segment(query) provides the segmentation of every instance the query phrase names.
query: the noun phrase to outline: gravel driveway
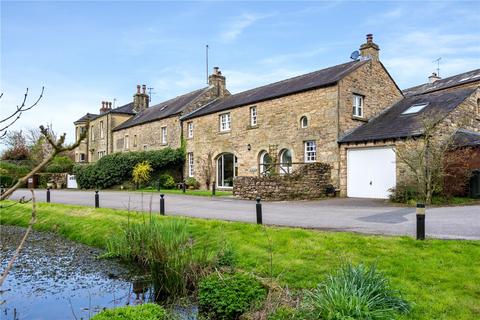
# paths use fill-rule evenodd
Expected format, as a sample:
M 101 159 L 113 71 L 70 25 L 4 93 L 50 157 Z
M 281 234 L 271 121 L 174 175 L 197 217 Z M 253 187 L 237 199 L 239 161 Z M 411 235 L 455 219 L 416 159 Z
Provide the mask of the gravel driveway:
M 330 230 L 347 231 L 374 234 L 415 236 L 415 208 L 410 208 L 393 206 L 381 200 L 342 198 L 336 198 L 316 201 L 263 202 L 263 220 L 265 224 Z M 210 197 L 175 195 L 166 194 L 165 199 L 167 215 L 173 215 L 247 222 L 255 222 L 255 202 L 227 197 Z M 426 225 L 427 236 L 435 238 L 456 239 L 473 239 L 480 240 L 480 205 L 467 206 L 427 208 Z M 152 211 L 159 212 L 159 193 L 144 193 L 120 191 L 100 191 L 100 206 L 111 208 L 148 211 L 152 201 Z M 94 206 L 94 191 L 51 190 L 51 201 L 57 203 Z M 30 197 L 30 191 L 23 189 L 14 193 L 11 199 L 17 199 L 23 196 Z M 45 190 L 36 190 L 37 197 L 41 202 L 46 199 Z

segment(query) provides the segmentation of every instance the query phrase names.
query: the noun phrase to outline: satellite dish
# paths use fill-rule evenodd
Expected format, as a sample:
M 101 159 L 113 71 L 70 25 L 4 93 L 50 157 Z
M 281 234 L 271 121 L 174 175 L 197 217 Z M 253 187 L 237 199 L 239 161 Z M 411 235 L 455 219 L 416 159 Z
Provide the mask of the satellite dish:
M 352 51 L 350 58 L 353 60 L 357 61 L 360 55 L 359 51 L 354 51 L 353 53 Z

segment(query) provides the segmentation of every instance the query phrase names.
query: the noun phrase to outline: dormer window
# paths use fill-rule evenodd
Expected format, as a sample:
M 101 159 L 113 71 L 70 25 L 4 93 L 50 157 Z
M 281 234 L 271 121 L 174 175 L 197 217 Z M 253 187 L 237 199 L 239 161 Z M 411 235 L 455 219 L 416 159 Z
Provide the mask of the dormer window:
M 360 95 L 354 94 L 353 97 L 353 110 L 352 112 L 353 116 L 358 117 L 363 117 L 363 105 L 364 105 L 363 101 L 364 97 Z
M 417 113 L 423 110 L 428 104 L 429 103 L 418 103 L 420 104 L 415 104 L 411 106 L 403 112 L 402 111 L 402 115 L 406 115 L 413 114 Z
M 308 126 L 308 118 L 306 116 L 302 116 L 300 120 L 300 127 L 303 128 L 307 128 Z

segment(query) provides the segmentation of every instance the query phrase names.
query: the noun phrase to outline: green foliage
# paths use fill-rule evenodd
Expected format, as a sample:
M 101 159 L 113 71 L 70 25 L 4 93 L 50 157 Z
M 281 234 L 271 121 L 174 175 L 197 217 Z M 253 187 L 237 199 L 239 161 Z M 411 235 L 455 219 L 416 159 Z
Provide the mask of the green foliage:
M 216 262 L 216 266 L 219 267 L 235 267 L 238 259 L 237 253 L 232 246 L 228 245 L 226 245 L 217 255 Z
M 175 183 L 174 179 L 171 175 L 167 174 L 163 174 L 159 176 L 160 186 L 163 189 L 172 189 L 175 187 Z
M 195 288 L 199 279 L 209 265 L 207 252 L 198 246 L 192 235 L 188 232 L 186 220 L 170 220 L 164 221 L 152 219 L 147 223 L 132 223 L 121 233 L 112 237 L 108 244 L 108 251 L 110 255 L 114 255 L 130 261 L 136 262 L 150 269 L 157 298 L 175 298 L 187 295 L 190 290 Z
M 326 280 L 318 285 L 314 290 L 306 293 L 304 304 L 304 311 L 308 319 L 336 320 L 351 319 L 362 319 L 381 320 L 394 319 L 400 313 L 407 313 L 410 309 L 409 304 L 399 296 L 398 292 L 390 288 L 389 282 L 384 275 L 378 272 L 374 266 L 368 268 L 362 264 L 355 266 L 349 264 L 344 266 L 335 274 L 328 276 Z
M 190 177 L 185 180 L 185 182 L 186 184 L 189 189 L 198 189 L 200 187 L 200 183 L 193 177 Z
M 144 162 L 137 163 L 134 167 L 132 174 L 132 179 L 135 184 L 140 185 L 147 183 L 150 180 L 151 174 L 153 170 L 149 162 L 147 161 L 142 161 Z
M 69 173 L 73 170 L 74 163 L 69 157 L 65 156 L 56 156 L 48 165 L 45 169 L 44 171 L 50 173 Z
M 24 176 L 29 173 L 30 169 L 26 166 L 16 165 L 18 164 L 11 163 L 4 161 L 0 161 L 0 186 L 4 186 L 6 187 L 11 186 L 17 182 L 19 178 Z
M 395 188 L 390 189 L 391 192 L 389 197 L 391 202 L 402 203 L 408 203 L 414 201 L 419 198 L 419 195 L 416 187 L 415 186 L 407 185 L 397 185 L 397 187 Z
M 92 317 L 91 320 L 162 320 L 167 319 L 167 315 L 165 310 L 161 306 L 152 303 L 142 304 L 143 305 L 129 306 L 119 307 L 105 310 Z
M 239 273 L 229 274 L 224 274 L 214 273 L 200 281 L 198 294 L 200 311 L 213 319 L 236 319 L 255 305 L 265 299 L 267 291 L 260 282 L 251 276 Z
M 298 311 L 292 308 L 281 306 L 268 316 L 268 320 L 298 320 L 302 319 Z
M 127 180 L 131 180 L 132 176 L 132 171 L 136 164 L 145 161 L 149 162 L 154 172 L 157 171 L 174 168 L 180 168 L 183 164 L 183 150 L 177 149 L 166 148 L 161 150 L 155 151 L 116 153 L 104 156 L 94 164 L 88 165 L 76 165 L 74 168 L 74 173 L 76 176 L 77 182 L 81 188 L 91 189 L 98 188 L 102 189 L 121 184 Z

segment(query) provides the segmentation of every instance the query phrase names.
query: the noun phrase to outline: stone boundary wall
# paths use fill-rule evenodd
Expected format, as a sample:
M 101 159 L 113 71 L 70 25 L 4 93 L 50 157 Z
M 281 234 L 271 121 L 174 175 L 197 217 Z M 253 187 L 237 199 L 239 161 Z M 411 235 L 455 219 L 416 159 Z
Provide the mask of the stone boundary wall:
M 235 178 L 233 189 L 233 195 L 243 199 L 255 199 L 258 197 L 263 200 L 272 201 L 317 199 L 326 196 L 327 187 L 331 187 L 331 168 L 328 164 L 320 163 L 303 164 L 302 166 L 289 175 L 280 175 L 256 177 L 242 176 Z

